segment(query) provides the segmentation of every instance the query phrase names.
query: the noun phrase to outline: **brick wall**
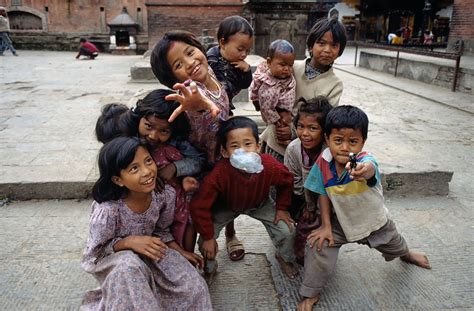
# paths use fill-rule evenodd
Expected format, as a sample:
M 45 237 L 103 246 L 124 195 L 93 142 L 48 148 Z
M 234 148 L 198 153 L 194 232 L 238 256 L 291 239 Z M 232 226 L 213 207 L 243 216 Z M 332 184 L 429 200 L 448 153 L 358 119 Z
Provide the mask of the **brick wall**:
M 461 38 L 464 42 L 464 53 L 468 55 L 474 55 L 474 0 L 454 0 L 453 9 L 453 15 L 452 20 L 450 25 L 449 44 L 452 47 L 455 42 Z
M 203 29 L 209 29 L 209 36 L 215 36 L 219 25 L 223 18 L 233 15 L 242 15 L 243 5 L 240 0 L 232 1 L 215 1 L 190 0 L 186 1 L 147 1 L 146 5 L 147 7 L 149 43 L 149 47 L 152 48 L 168 30 L 187 30 L 197 35 L 201 35 Z
M 33 14 L 37 13 L 46 17 L 47 23 L 47 27 L 46 31 L 53 32 L 82 33 L 109 33 L 106 23 L 111 21 L 115 17 L 120 14 L 123 7 L 127 7 L 128 13 L 136 22 L 140 24 L 140 33 L 146 33 L 148 28 L 145 4 L 146 0 L 116 0 L 112 1 L 108 0 L 72 1 L 60 0 L 21 0 L 21 6 L 11 6 L 11 0 L 0 0 L 0 6 L 6 7 L 8 11 L 26 11 Z

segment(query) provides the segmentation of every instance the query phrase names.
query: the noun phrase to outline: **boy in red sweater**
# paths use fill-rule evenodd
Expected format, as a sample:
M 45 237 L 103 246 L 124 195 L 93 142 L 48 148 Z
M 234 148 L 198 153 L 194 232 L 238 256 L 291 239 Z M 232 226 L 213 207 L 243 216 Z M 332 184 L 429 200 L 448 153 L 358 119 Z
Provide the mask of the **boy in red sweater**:
M 86 56 L 90 59 L 95 59 L 98 55 L 99 50 L 98 49 L 94 44 L 90 42 L 83 38 L 81 38 L 80 41 L 80 46 L 78 54 L 76 55 L 76 59 L 78 59 L 82 55 Z
M 222 159 L 216 164 L 214 168 L 204 179 L 197 193 L 190 204 L 191 215 L 197 231 L 200 235 L 198 243 L 202 254 L 205 259 L 205 276 L 210 284 L 217 270 L 216 254 L 218 250 L 217 239 L 222 228 L 241 214 L 245 214 L 262 222 L 277 249 L 275 255 L 283 271 L 292 279 L 298 274 L 294 264 L 295 258 L 293 250 L 294 236 L 294 221 L 287 210 L 291 203 L 291 198 L 293 187 L 293 176 L 283 164 L 266 154 L 257 154 L 260 148 L 257 124 L 247 117 L 237 116 L 223 122 L 217 134 L 221 147 Z M 276 188 L 276 202 L 272 200 L 269 194 L 271 185 Z

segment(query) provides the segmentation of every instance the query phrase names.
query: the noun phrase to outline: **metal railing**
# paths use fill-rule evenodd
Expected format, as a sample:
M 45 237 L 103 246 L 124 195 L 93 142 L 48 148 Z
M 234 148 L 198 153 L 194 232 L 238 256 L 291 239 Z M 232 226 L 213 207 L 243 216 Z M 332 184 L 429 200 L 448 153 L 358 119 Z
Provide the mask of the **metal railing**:
M 410 45 L 406 46 L 402 45 L 388 45 L 371 43 L 359 42 L 355 41 L 353 43 L 355 47 L 355 53 L 354 66 L 357 66 L 357 62 L 358 54 L 359 47 L 363 47 L 381 49 L 386 50 L 393 51 L 397 52 L 395 65 L 394 76 L 396 77 L 397 75 L 399 59 L 400 52 L 440 58 L 454 60 L 456 61 L 455 66 L 454 77 L 452 87 L 452 92 L 455 92 L 457 85 L 458 77 L 460 66 L 460 61 L 462 53 L 462 47 L 459 52 L 454 53 L 446 52 L 432 51 L 432 46 Z M 426 51 L 426 48 L 431 49 Z

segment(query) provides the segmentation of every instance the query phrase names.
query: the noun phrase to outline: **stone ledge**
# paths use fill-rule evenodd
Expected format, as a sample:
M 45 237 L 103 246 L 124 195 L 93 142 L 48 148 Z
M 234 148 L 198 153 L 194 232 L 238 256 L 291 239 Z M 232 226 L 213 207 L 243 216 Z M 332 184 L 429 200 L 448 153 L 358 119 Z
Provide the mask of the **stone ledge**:
M 422 195 L 426 196 L 437 195 L 448 195 L 449 191 L 449 182 L 452 180 L 453 172 L 439 171 L 434 171 L 430 172 L 415 172 L 382 174 L 382 183 L 384 190 L 384 196 L 391 196 Z
M 10 199 L 19 200 L 42 199 L 46 200 L 49 199 L 84 199 L 90 197 L 92 187 L 95 182 L 55 182 L 33 183 L 0 183 L 0 197 L 7 197 Z
M 439 64 L 436 60 L 432 61 L 424 61 L 405 58 L 400 54 L 397 70 L 397 77 L 401 77 L 422 82 L 429 84 L 451 89 L 453 83 L 455 67 L 455 60 L 443 60 L 439 59 Z M 360 67 L 391 74 L 394 74 L 396 65 L 396 57 L 391 55 L 385 55 L 381 52 L 376 52 L 360 51 L 359 65 Z M 469 94 L 473 94 L 474 90 L 473 82 L 474 70 L 460 67 L 458 75 L 457 90 Z
M 385 197 L 394 196 L 399 196 L 424 195 L 428 196 L 437 195 L 441 195 L 446 196 L 449 192 L 449 183 L 453 177 L 453 172 L 437 171 L 431 172 L 397 173 L 382 174 L 382 183 Z M 0 197 L 5 197 L 16 200 L 45 199 L 84 199 L 90 197 L 92 187 L 94 182 L 87 181 L 83 182 L 55 182 L 33 183 L 0 183 Z

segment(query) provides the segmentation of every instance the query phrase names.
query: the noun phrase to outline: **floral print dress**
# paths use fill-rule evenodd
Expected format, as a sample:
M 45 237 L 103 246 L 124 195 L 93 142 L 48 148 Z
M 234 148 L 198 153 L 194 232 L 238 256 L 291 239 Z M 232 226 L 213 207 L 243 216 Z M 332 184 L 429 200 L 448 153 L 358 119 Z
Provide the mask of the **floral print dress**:
M 190 124 L 191 130 L 189 141 L 200 150 L 207 155 L 208 163 L 208 170 L 212 167 L 219 158 L 219 153 L 217 149 L 217 132 L 220 127 L 220 122 L 227 120 L 229 116 L 229 99 L 225 91 L 215 76 L 211 68 L 209 66 L 209 73 L 214 81 L 219 85 L 219 89 L 217 92 L 213 92 L 207 89 L 205 85 L 199 82 L 195 81 L 200 92 L 207 97 L 221 110 L 217 117 L 212 116 L 209 111 L 205 111 L 201 112 L 197 111 L 187 111 L 186 113 Z
M 82 263 L 83 269 L 94 276 L 100 284 L 100 288 L 87 293 L 80 309 L 87 310 L 190 310 L 211 310 L 212 306 L 207 285 L 196 269 L 183 257 L 176 251 L 168 249 L 165 257 L 157 262 L 130 250 L 114 252 L 113 246 L 117 241 L 128 236 L 137 235 L 157 236 L 165 243 L 174 240 L 169 229 L 174 217 L 175 190 L 167 184 L 163 193 L 153 193 L 150 207 L 144 213 L 136 213 L 129 209 L 123 200 L 109 201 L 101 203 L 93 202 L 90 220 L 90 235 L 87 242 Z
M 187 224 L 190 223 L 190 214 L 186 194 L 182 186 L 181 179 L 176 177 L 167 183 L 174 188 L 176 195 L 175 210 L 173 222 L 170 229 L 175 241 L 183 248 L 184 235 Z M 183 159 L 183 157 L 179 150 L 170 145 L 167 144 L 156 147 L 152 152 L 152 156 L 158 167 Z

